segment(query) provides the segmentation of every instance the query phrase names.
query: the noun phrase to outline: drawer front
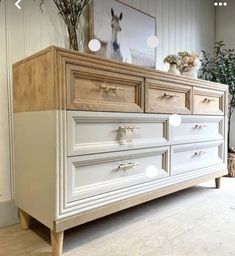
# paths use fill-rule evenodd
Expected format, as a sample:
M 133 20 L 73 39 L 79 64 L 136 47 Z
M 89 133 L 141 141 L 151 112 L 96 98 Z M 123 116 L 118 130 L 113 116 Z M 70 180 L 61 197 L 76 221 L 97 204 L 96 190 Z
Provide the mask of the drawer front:
M 186 86 L 173 84 L 155 80 L 146 80 L 145 97 L 145 108 L 146 112 L 166 113 L 191 114 L 191 107 L 192 89 L 190 86 Z
M 68 147 L 68 155 L 71 156 L 106 152 L 148 147 L 161 146 L 165 145 L 169 143 L 168 121 L 167 116 L 161 115 L 162 116 L 149 114 L 144 115 L 142 114 L 131 114 L 111 113 L 97 112 L 67 111 Z
M 68 64 L 66 67 L 67 95 L 67 109 L 74 110 L 82 110 L 105 111 L 132 112 L 143 112 L 143 91 L 144 79 L 142 78 L 120 74 L 113 72 L 109 72 L 86 67 Z
M 195 114 L 199 114 L 218 115 L 224 115 L 224 92 L 216 91 L 211 90 L 194 88 L 193 100 L 194 104 L 193 113 Z
M 190 144 L 176 146 L 172 146 L 171 151 L 171 175 L 174 175 L 186 172 L 219 164 L 221 164 L 224 162 L 223 157 L 223 149 L 224 145 L 223 141 L 218 141 L 214 142 L 210 142 Z
M 72 202 L 78 200 L 94 196 L 101 194 L 147 182 L 156 179 L 168 176 L 168 154 L 169 150 L 168 146 L 163 148 L 156 148 L 146 149 L 124 152 L 101 154 L 89 156 L 69 157 L 67 163 L 68 163 L 67 178 L 67 188 L 68 202 Z
M 175 127 L 171 126 L 172 132 L 172 138 L 173 144 L 188 143 L 203 141 L 218 140 L 223 140 L 224 136 L 224 118 L 220 116 L 221 117 L 211 116 L 182 116 L 182 121 L 180 125 Z

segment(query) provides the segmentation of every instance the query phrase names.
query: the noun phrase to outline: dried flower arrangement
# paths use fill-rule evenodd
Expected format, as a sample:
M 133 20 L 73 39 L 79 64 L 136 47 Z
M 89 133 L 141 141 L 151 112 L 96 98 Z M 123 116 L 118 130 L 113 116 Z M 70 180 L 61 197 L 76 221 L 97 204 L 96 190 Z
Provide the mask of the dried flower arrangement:
M 179 52 L 178 55 L 180 59 L 181 63 L 180 68 L 181 73 L 183 72 L 187 72 L 193 69 L 199 70 L 201 65 L 201 60 L 200 62 L 201 56 L 201 54 L 195 53 L 183 52 Z
M 69 38 L 70 49 L 77 50 L 78 52 L 79 48 L 78 45 L 77 30 L 79 22 L 80 17 L 82 12 L 90 0 L 53 0 L 58 9 L 59 13 L 62 17 L 67 27 Z M 39 5 L 42 12 L 43 12 L 43 8 L 42 8 L 44 1 L 45 0 L 40 0 L 40 4 Z
M 168 55 L 166 58 L 165 56 L 164 63 L 172 64 L 175 64 L 178 69 L 181 67 L 181 61 L 178 55 L 174 54 L 172 54 Z

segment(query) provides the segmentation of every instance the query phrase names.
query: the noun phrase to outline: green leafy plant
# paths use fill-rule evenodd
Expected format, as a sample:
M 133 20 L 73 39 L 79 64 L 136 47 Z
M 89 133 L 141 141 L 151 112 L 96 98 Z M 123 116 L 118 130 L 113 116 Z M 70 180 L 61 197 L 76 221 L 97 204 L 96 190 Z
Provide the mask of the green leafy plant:
M 214 56 L 204 51 L 203 52 L 203 56 L 202 63 L 200 71 L 200 78 L 211 81 L 219 83 L 228 85 L 230 94 L 229 98 L 228 115 L 228 151 L 232 153 L 232 148 L 230 147 L 231 119 L 233 112 L 235 108 L 235 49 L 227 49 L 223 41 L 215 42 L 215 48 Z

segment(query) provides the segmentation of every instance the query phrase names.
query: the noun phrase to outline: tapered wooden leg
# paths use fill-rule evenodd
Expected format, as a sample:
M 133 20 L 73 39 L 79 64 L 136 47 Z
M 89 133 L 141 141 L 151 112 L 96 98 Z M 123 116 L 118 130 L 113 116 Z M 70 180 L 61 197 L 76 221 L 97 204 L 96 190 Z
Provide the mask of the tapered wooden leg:
M 54 256 L 60 256 L 62 255 L 63 245 L 64 232 L 59 232 L 57 233 L 52 230 L 51 231 L 51 238 L 52 254 Z
M 221 177 L 217 178 L 216 177 L 215 182 L 216 188 L 219 189 L 221 185 Z
M 29 229 L 31 216 L 25 212 L 23 210 L 19 209 L 19 214 L 21 227 L 24 231 L 25 230 Z

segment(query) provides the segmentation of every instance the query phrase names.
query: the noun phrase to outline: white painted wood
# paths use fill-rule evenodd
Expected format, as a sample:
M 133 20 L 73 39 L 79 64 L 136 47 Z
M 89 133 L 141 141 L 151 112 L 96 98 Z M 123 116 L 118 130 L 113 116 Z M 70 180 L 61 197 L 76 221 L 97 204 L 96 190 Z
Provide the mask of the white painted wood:
M 211 166 L 218 164 L 222 164 L 224 161 L 223 157 L 224 151 L 224 145 L 223 141 L 215 141 L 211 142 L 207 142 L 191 144 L 179 145 L 171 147 L 171 175 L 174 175 L 186 172 L 190 172 L 190 171 Z
M 0 164 L 0 203 L 4 201 L 8 201 L 12 199 L 11 190 L 11 183 L 10 162 L 9 125 L 8 92 L 8 82 L 7 63 L 8 61 L 7 56 L 6 33 L 6 25 L 5 21 L 6 21 L 5 11 L 6 7 L 4 1 L 0 6 L 0 33 L 1 37 L 0 42 L 0 50 L 1 54 L 0 61 Z M 0 213 L 0 219 L 1 217 L 1 211 Z
M 18 210 L 16 206 L 14 201 L 12 200 L 10 201 L 5 201 L 1 203 L 0 204 L 0 228 L 10 225 L 12 225 L 16 223 L 18 223 L 19 219 L 18 218 Z
M 182 121 L 180 125 L 175 127 L 171 127 L 171 131 L 172 143 L 175 144 L 188 143 L 204 141 L 217 140 L 223 140 L 224 138 L 224 117 L 220 116 L 221 117 L 205 116 L 182 116 Z
M 58 220 L 68 217 L 100 207 L 122 200 L 135 196 L 150 192 L 151 191 L 170 186 L 175 184 L 194 179 L 198 177 L 202 177 L 202 176 L 222 170 L 226 170 L 226 164 L 219 164 L 205 168 L 199 169 L 194 170 L 190 172 L 185 172 L 178 175 L 174 175 L 169 177 L 165 177 L 161 179 L 155 179 L 146 183 L 142 183 L 137 185 L 116 190 L 108 193 L 104 193 L 96 196 L 83 199 L 68 203 L 64 202 L 64 207 L 57 219 Z
M 56 172 L 58 161 L 61 161 L 59 154 L 59 146 L 57 147 L 56 129 L 57 117 L 57 111 L 41 111 L 37 112 L 22 112 L 14 114 L 14 133 L 15 155 L 15 202 L 18 207 L 50 228 L 53 229 L 53 221 L 56 217 L 56 212 L 59 193 L 57 190 L 57 172 Z
M 14 5 L 14 1 L 2 0 L 0 6 L 0 35 L 1 33 L 0 48 L 1 55 L 0 62 L 0 142 L 0 163 L 0 203 L 13 199 L 14 189 L 13 164 L 12 121 L 12 102 L 11 98 L 12 92 L 12 64 L 17 61 L 38 51 L 52 44 L 55 44 L 59 46 L 65 46 L 65 40 L 67 42 L 65 26 L 61 18 L 58 17 L 58 12 L 54 5 L 53 1 L 47 0 L 44 1 L 43 14 L 39 7 L 39 1 L 21 1 L 22 10 L 18 10 Z M 9 214 L 9 221 L 12 219 Z M 7 204 L 3 204 L 4 208 Z
M 8 113 L 11 113 L 11 101 L 8 101 L 8 94 L 11 99 L 11 76 L 11 65 L 16 61 L 52 44 L 60 46 L 68 46 L 67 33 L 62 19 L 58 16 L 58 12 L 54 5 L 53 1 L 45 0 L 42 13 L 39 7 L 39 1 L 21 1 L 22 10 L 20 11 L 16 8 L 13 1 L 2 0 L 0 7 L 0 17 L 1 25 L 0 30 L 1 34 L 0 47 L 0 52 L 5 54 L 1 55 L 0 64 L 0 136 L 1 140 L 0 151 L 0 158 L 1 162 L 0 173 L 0 201 L 11 200 L 13 189 L 13 184 L 11 184 L 11 178 L 13 171 L 11 168 L 10 152 L 12 151 L 10 142 L 12 137 L 9 131 L 11 124 L 8 119 Z M 186 23 L 191 21 L 192 17 L 188 15 L 186 20 L 185 4 L 185 0 L 168 0 L 166 4 L 164 0 L 134 1 L 124 1 L 156 17 L 157 25 L 157 32 L 160 42 L 157 51 L 157 68 L 162 69 L 164 68 L 162 61 L 167 54 L 176 52 L 180 50 L 189 50 L 185 42 L 187 41 L 185 30 L 190 30 L 191 35 L 197 35 L 195 45 L 192 50 L 202 50 L 200 49 L 212 50 L 213 38 L 213 29 L 211 29 L 211 23 L 213 20 L 213 11 L 210 0 L 203 0 L 198 1 L 190 0 L 191 4 L 197 2 L 195 7 L 192 7 L 192 12 L 196 17 L 194 18 L 195 28 L 186 28 Z M 200 31 L 205 31 L 206 35 L 202 36 Z M 7 20 L 5 24 L 5 12 Z M 170 7 L 166 9 L 165 5 Z M 202 23 L 202 16 L 204 19 Z
M 67 186 L 68 202 L 76 201 L 77 200 L 94 196 L 127 187 L 165 177 L 169 175 L 169 147 L 160 148 L 143 149 L 132 151 L 132 150 L 113 153 L 102 154 L 73 157 L 68 158 L 68 173 L 66 179 L 68 183 Z
M 149 147 L 160 146 L 169 144 L 168 115 L 134 114 L 108 113 L 73 111 L 67 111 L 67 117 L 68 155 L 70 156 L 86 154 L 106 152 Z M 128 129 L 129 126 L 132 129 Z

